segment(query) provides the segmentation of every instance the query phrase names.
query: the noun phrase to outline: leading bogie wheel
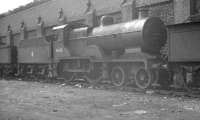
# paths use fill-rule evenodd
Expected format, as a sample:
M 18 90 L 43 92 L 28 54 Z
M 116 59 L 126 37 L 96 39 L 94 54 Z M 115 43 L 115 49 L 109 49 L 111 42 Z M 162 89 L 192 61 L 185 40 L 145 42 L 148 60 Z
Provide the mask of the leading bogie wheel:
M 85 77 L 86 79 L 89 83 L 94 85 L 99 83 L 101 81 L 102 77 L 100 72 L 98 71 L 92 70 L 92 71 L 86 74 Z
M 135 82 L 137 87 L 141 89 L 146 89 L 150 87 L 152 82 L 152 76 L 150 71 L 148 70 L 143 69 L 139 69 L 136 74 Z
M 100 84 L 100 82 L 102 79 L 102 73 L 101 64 L 97 63 L 91 63 L 90 66 L 89 70 L 91 70 L 87 73 L 86 73 L 84 77 L 88 82 L 89 83 L 92 85 L 97 85 L 99 82 Z
M 58 66 L 57 70 L 58 72 L 58 76 L 65 79 L 65 82 L 70 82 L 74 80 L 75 78 L 75 77 L 74 73 L 66 71 L 64 67 L 65 67 L 63 63 L 59 63 Z
M 126 75 L 124 69 L 120 66 L 115 66 L 117 67 L 113 67 L 111 73 L 110 78 L 111 76 L 111 80 L 113 84 L 113 85 L 118 86 L 116 87 L 123 86 L 125 83 Z

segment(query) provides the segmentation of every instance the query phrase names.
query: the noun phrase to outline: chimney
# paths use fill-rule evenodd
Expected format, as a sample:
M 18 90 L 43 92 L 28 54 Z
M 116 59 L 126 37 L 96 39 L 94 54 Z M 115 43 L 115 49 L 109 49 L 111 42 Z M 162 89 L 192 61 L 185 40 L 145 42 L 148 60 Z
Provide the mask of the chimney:
M 133 0 L 130 1 L 126 0 L 122 0 L 124 1 L 121 3 L 121 8 L 122 18 L 122 22 L 125 22 L 130 21 L 134 19 L 136 19 L 137 13 L 136 8 L 136 4 L 135 0 L 131 1 Z
M 149 13 L 149 12 L 148 8 L 141 8 L 140 7 L 139 12 L 138 18 L 141 19 L 148 17 Z
M 21 40 L 25 40 L 27 37 L 27 31 L 26 26 L 24 21 L 21 22 L 20 31 L 20 38 Z
M 37 33 L 37 37 L 40 38 L 44 36 L 44 23 L 40 15 L 37 19 L 37 27 L 36 31 Z
M 86 14 L 85 17 L 85 24 L 89 26 L 90 27 L 96 27 L 98 24 L 96 13 L 96 10 L 94 9 L 90 0 L 88 0 L 87 7 L 85 14 Z
M 63 25 L 66 24 L 67 20 L 64 14 L 64 12 L 62 8 L 61 7 L 58 13 L 58 23 L 59 25 Z
M 8 25 L 7 34 L 7 38 L 6 45 L 9 46 L 13 46 L 14 45 L 13 41 L 14 43 L 13 38 L 13 34 L 12 29 L 10 25 Z

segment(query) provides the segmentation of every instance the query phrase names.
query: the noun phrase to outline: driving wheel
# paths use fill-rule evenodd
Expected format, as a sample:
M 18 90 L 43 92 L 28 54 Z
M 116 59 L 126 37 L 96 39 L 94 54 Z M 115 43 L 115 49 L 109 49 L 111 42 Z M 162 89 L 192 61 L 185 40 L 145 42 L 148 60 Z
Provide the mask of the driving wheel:
M 110 75 L 113 85 L 118 86 L 118 87 L 124 85 L 125 83 L 125 79 L 126 75 L 125 77 L 125 72 L 123 68 L 120 66 L 115 66 L 117 67 L 113 67 L 111 73 L 111 77 Z
M 70 72 L 67 71 L 65 67 L 66 66 L 62 64 L 64 63 L 59 63 L 58 66 L 58 76 L 65 79 L 65 82 L 69 82 L 73 81 L 75 76 L 74 73 Z
M 137 87 L 141 89 L 145 89 L 151 86 L 152 80 L 151 73 L 148 71 L 144 69 L 140 69 L 139 71 L 138 69 L 138 73 L 137 71 L 135 82 Z

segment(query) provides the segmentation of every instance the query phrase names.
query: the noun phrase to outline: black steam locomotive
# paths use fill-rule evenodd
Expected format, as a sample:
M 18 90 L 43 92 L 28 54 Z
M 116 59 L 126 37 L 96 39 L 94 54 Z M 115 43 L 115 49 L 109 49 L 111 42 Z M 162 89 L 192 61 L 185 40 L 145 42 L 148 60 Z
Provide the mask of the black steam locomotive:
M 12 40 L 12 31 L 10 25 L 8 28 L 8 34 L 7 41 L 9 42 L 9 46 L 0 48 L 0 60 L 1 76 L 32 77 L 53 78 L 51 77 L 63 78 L 67 81 L 71 81 L 77 79 L 84 79 L 92 84 L 96 84 L 103 81 L 109 81 L 116 86 L 121 86 L 129 84 L 134 84 L 141 89 L 145 89 L 154 85 L 162 85 L 164 86 L 172 84 L 176 87 L 183 87 L 187 88 L 194 87 L 198 87 L 199 67 L 200 56 L 196 51 L 200 50 L 198 46 L 200 34 L 199 23 L 187 23 L 168 26 L 168 33 L 166 27 L 162 21 L 158 18 L 152 17 L 145 17 L 142 11 L 138 19 L 131 20 L 130 14 L 126 12 L 122 12 L 124 19 L 123 23 L 114 24 L 111 16 L 102 16 L 100 20 L 100 24 L 98 27 L 94 9 L 89 8 L 86 14 L 86 24 L 71 23 L 65 24 L 63 21 L 65 20 L 61 10 L 59 19 L 60 24 L 52 27 L 54 34 L 49 36 L 43 35 L 43 25 L 40 16 L 38 19 L 37 38 L 31 39 L 26 39 L 26 28 L 24 23 L 21 24 L 21 32 L 20 36 L 22 40 L 20 42 L 19 47 L 16 48 Z

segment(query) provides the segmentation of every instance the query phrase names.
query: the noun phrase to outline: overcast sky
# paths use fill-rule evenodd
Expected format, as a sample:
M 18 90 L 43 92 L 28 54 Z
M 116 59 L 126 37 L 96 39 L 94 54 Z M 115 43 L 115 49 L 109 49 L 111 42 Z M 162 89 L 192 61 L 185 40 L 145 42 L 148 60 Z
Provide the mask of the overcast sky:
M 0 7 L 0 14 L 8 11 L 9 10 L 13 10 L 13 9 L 18 7 L 22 5 L 24 5 L 28 3 L 34 1 L 32 0 L 0 0 L 0 4 L 1 2 Z

